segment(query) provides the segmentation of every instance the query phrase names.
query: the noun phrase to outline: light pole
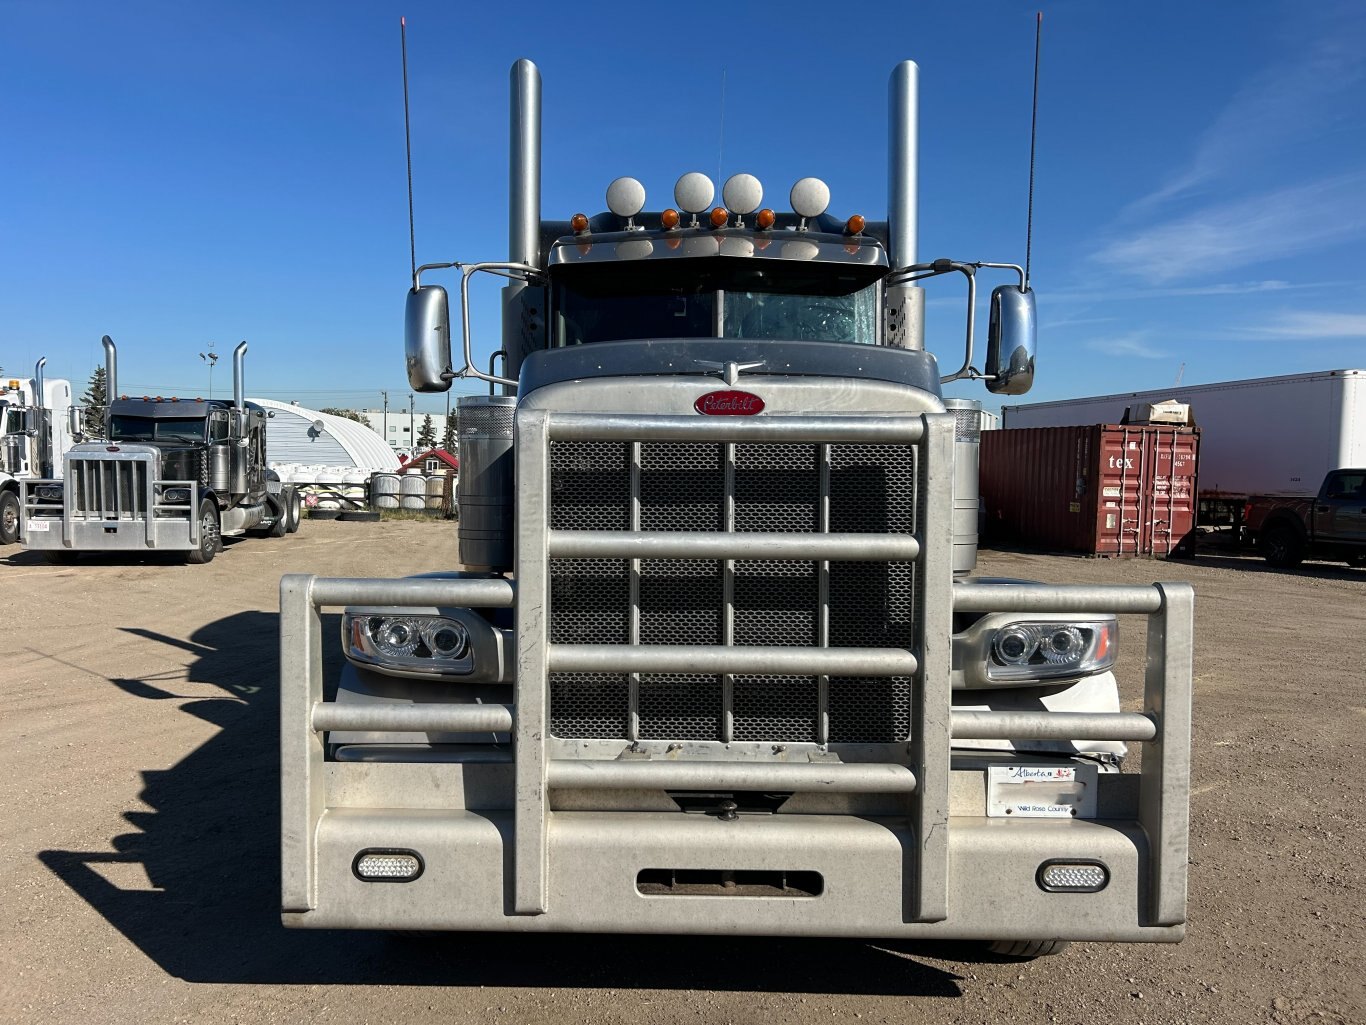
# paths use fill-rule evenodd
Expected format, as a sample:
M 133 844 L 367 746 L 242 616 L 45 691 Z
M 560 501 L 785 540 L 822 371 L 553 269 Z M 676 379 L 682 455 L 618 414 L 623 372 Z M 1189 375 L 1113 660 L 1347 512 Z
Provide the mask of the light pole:
M 413 393 L 410 393 L 410 433 L 409 444 L 412 452 L 416 453 L 416 447 L 415 422 L 414 401 L 415 397 Z
M 207 363 L 209 367 L 209 399 L 211 400 L 213 396 L 212 383 L 212 377 L 213 369 L 219 357 L 213 350 L 213 343 L 211 343 L 207 354 L 202 352 L 198 354 L 201 360 Z
M 382 435 L 386 443 L 392 447 L 394 443 L 388 438 L 387 427 L 388 401 L 388 394 L 387 390 L 382 390 L 381 393 L 383 405 L 383 428 Z

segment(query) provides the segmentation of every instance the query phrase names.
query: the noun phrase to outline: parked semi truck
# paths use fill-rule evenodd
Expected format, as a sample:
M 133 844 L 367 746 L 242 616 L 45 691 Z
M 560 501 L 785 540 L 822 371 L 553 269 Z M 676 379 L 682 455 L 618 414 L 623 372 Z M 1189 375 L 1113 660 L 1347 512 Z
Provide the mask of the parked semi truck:
M 1341 560 L 1354 567 L 1366 567 L 1366 468 L 1336 469 L 1325 476 L 1316 494 L 1309 498 L 1260 497 L 1250 500 L 1244 514 L 1244 531 L 1272 566 L 1291 568 L 1306 560 Z
M 81 431 L 79 408 L 74 405 L 70 381 L 45 377 L 44 370 L 47 361 L 45 357 L 37 361 L 32 379 L 0 378 L 0 546 L 12 544 L 19 540 L 21 512 L 21 481 L 61 476 L 63 469 L 63 457 Z
M 300 496 L 291 485 L 282 484 L 266 462 L 266 411 L 243 398 L 243 365 L 248 343 L 241 342 L 234 352 L 234 398 L 230 401 L 117 395 L 117 346 L 105 335 L 106 381 L 111 401 L 106 412 L 106 440 L 73 445 L 65 456 L 65 478 L 28 481 L 21 488 L 23 542 L 28 548 L 44 552 L 55 560 L 67 560 L 83 552 L 183 551 L 190 563 L 208 563 L 219 552 L 223 538 L 252 532 L 276 538 L 297 529 L 301 518 Z
M 1019 267 L 916 256 L 916 65 L 903 62 L 892 74 L 888 221 L 829 214 L 829 188 L 810 177 L 792 187 L 789 212 L 765 206 L 757 178 L 730 177 L 719 205 L 704 174 L 684 173 L 669 208 L 647 212 L 643 184 L 619 177 L 607 189 L 608 212 L 549 221 L 540 215 L 540 75 L 528 60 L 512 67 L 510 256 L 503 260 L 418 267 L 406 303 L 406 361 L 413 389 L 443 391 L 457 378 L 484 379 L 497 393 L 460 399 L 459 569 L 395 581 L 286 575 L 281 584 L 282 914 L 288 927 L 973 938 L 1020 957 L 1056 952 L 1069 940 L 1178 941 L 1185 926 L 1192 608 L 1190 587 L 1049 585 L 975 577 L 977 402 L 942 399 L 943 382 L 977 377 L 1001 395 L 1026 391 L 1034 373 L 1034 298 Z M 946 376 L 923 343 L 923 279 L 959 276 L 968 288 L 967 346 L 961 369 Z M 505 276 L 501 376 L 476 368 L 469 328 L 468 285 L 485 272 Z M 1146 615 L 1148 627 L 1125 637 L 1124 658 L 1146 674 L 1142 711 L 1122 712 L 1113 669 L 1119 653 L 1116 613 Z M 978 274 L 1000 269 L 1015 279 L 994 289 L 983 370 L 975 370 L 972 311 Z M 323 684 L 322 610 L 339 607 L 346 663 L 335 693 Z M 458 272 L 463 361 L 452 363 L 448 292 L 425 279 L 443 268 Z M 1118 772 L 1130 742 L 1145 743 L 1141 772 Z

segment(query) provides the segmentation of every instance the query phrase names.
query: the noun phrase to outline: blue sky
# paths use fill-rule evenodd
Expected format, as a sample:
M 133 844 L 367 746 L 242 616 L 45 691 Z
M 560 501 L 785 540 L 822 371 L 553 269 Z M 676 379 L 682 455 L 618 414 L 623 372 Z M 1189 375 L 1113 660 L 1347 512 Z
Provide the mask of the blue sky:
M 832 186 L 831 213 L 885 217 L 886 81 L 893 64 L 909 57 L 921 65 L 921 257 L 1023 261 L 1034 5 L 985 2 L 971 5 L 786 3 L 648 4 L 257 3 L 0 3 L 0 364 L 9 376 L 48 356 L 48 373 L 84 382 L 101 359 L 101 334 L 119 342 L 122 391 L 204 394 L 209 374 L 197 354 L 217 344 L 216 391 L 229 387 L 231 347 L 248 339 L 248 393 L 316 405 L 379 406 L 381 388 L 406 407 L 401 335 L 409 263 L 398 17 L 408 16 L 418 261 L 506 257 L 507 70 L 520 55 L 539 62 L 545 85 L 543 213 L 598 212 L 608 181 L 627 173 L 645 182 L 653 209 L 671 203 L 672 183 L 684 171 L 757 174 L 775 206 L 798 177 L 817 174 Z M 1045 3 L 1033 268 L 1041 319 L 1039 374 L 1030 401 L 1248 377 L 1366 365 L 1366 9 L 1355 3 L 1098 4 Z M 945 281 L 930 292 L 929 343 L 950 370 L 961 361 L 962 286 Z M 493 349 L 495 285 L 484 285 L 475 331 Z M 418 410 L 441 410 L 445 397 L 418 397 Z M 952 389 L 996 405 L 980 385 Z

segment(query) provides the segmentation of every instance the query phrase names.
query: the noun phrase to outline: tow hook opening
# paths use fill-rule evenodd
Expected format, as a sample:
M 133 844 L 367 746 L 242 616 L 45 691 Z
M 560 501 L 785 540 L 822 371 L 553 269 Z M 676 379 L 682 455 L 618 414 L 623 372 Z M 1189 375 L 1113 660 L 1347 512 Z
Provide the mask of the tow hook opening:
M 740 791 L 724 792 L 681 791 L 667 791 L 668 795 L 683 812 L 711 815 L 723 821 L 732 821 L 742 814 L 773 814 L 791 797 L 792 793 L 775 793 Z
M 815 898 L 823 894 L 823 877 L 819 872 L 804 870 L 666 869 L 641 869 L 636 878 L 636 891 L 646 897 L 669 896 L 712 896 L 793 898 Z

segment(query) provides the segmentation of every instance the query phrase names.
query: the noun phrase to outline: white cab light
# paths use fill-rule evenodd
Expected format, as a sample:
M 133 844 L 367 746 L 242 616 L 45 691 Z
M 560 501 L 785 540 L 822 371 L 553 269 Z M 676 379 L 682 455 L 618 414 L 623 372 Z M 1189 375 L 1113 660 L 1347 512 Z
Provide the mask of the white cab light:
M 702 172 L 688 172 L 679 178 L 674 189 L 675 202 L 685 213 L 696 214 L 708 210 L 712 203 L 715 193 L 714 183 Z
M 739 215 L 749 214 L 758 209 L 762 201 L 763 195 L 762 185 L 755 176 L 745 173 L 732 175 L 725 183 L 723 189 L 723 201 L 726 208 Z
M 353 864 L 353 872 L 359 878 L 365 881 L 375 881 L 406 882 L 417 878 L 423 872 L 423 862 L 416 852 L 389 850 L 371 850 L 359 852 Z
M 829 187 L 820 178 L 806 177 L 795 183 L 790 194 L 790 200 L 794 213 L 803 218 L 819 217 L 829 207 L 830 193 Z
M 1094 862 L 1051 861 L 1041 866 L 1036 877 L 1039 887 L 1050 892 L 1097 892 L 1105 888 L 1109 880 L 1109 870 L 1102 864 Z
M 610 211 L 620 217 L 632 218 L 642 210 L 645 202 L 646 195 L 644 185 L 632 177 L 620 177 L 609 185 L 606 194 L 606 201 Z

